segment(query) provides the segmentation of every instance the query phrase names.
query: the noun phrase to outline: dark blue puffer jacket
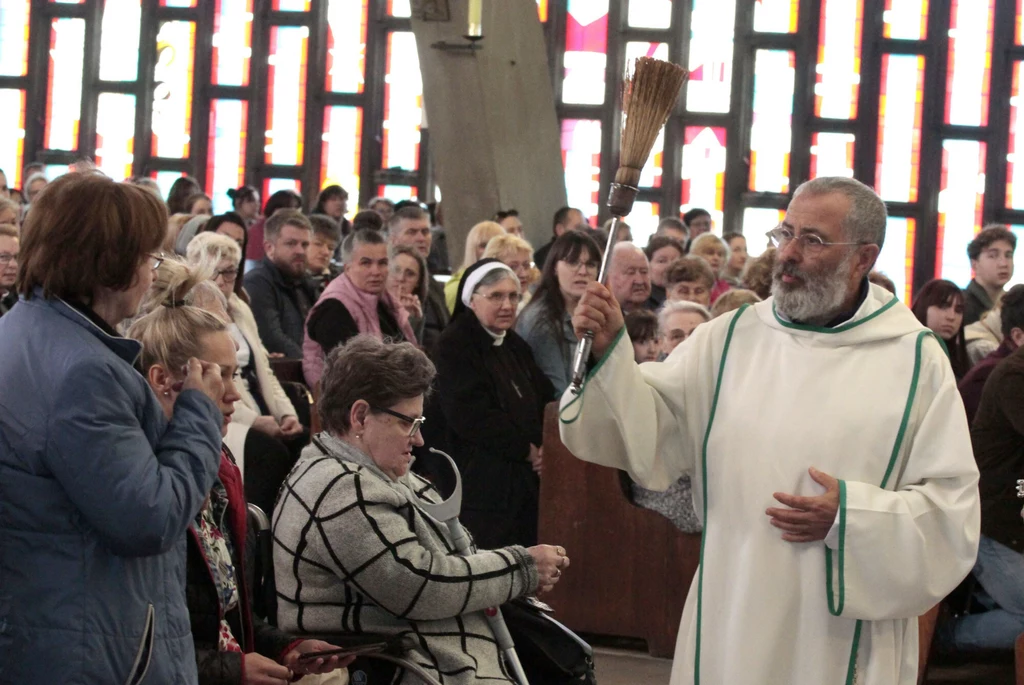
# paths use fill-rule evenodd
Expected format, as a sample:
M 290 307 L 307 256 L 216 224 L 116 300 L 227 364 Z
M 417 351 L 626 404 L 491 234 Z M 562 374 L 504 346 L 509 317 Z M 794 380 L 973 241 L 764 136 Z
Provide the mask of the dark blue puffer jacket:
M 173 420 L 168 422 L 154 393 L 133 366 L 141 348 L 137 342 L 109 335 L 82 313 L 59 300 L 47 300 L 38 295 L 22 301 L 0 319 L 0 683 L 123 684 L 194 684 L 197 677 L 185 595 L 186 529 L 198 511 L 218 472 L 222 417 L 216 405 L 198 390 L 185 391 L 177 400 Z

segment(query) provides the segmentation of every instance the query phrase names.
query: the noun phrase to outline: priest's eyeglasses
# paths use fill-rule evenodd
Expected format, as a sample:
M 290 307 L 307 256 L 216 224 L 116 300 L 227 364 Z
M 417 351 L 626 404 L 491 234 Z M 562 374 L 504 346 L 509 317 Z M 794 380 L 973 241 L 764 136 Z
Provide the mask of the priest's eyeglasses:
M 804 233 L 798 236 L 784 226 L 779 226 L 765 234 L 772 246 L 780 250 L 785 248 L 791 241 L 796 240 L 803 252 L 812 255 L 819 255 L 826 247 L 839 246 L 861 245 L 866 243 L 860 242 L 828 242 L 818 235 L 813 233 Z
M 427 419 L 422 416 L 414 418 L 392 410 L 371 405 L 372 410 L 390 415 L 412 425 L 407 437 L 412 438 L 419 432 L 422 425 Z

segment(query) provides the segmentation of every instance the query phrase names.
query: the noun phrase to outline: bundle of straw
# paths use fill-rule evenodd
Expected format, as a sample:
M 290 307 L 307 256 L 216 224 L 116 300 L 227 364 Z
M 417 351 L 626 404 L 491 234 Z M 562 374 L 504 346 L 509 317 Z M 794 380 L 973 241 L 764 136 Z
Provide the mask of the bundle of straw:
M 615 177 L 615 183 L 635 187 L 639 185 L 641 173 L 659 133 L 669 118 L 682 87 L 690 74 L 687 70 L 677 65 L 645 56 L 636 59 L 631 73 L 624 83 L 623 92 L 623 106 L 624 122 L 621 139 L 619 165 Z

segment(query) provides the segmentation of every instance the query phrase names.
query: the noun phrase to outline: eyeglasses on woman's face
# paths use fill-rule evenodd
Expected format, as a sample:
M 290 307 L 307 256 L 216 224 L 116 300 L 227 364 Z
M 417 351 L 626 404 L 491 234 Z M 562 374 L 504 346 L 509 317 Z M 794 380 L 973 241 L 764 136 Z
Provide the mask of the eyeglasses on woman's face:
M 370 405 L 371 410 L 392 416 L 406 423 L 410 424 L 410 429 L 407 435 L 408 438 L 412 438 L 420 431 L 421 427 L 426 420 L 424 416 L 415 417 L 411 417 L 401 413 L 385 408 Z
M 166 256 L 162 253 L 154 253 L 149 255 L 149 263 L 152 270 L 157 270 L 162 264 L 166 260 Z
M 227 282 L 233 282 L 237 279 L 238 273 L 238 269 L 233 267 L 214 271 L 214 279 L 221 279 Z
M 474 293 L 473 296 L 482 298 L 494 306 L 500 306 L 507 301 L 513 306 L 517 306 L 522 299 L 522 295 L 517 292 L 492 292 L 487 294 L 479 293 Z

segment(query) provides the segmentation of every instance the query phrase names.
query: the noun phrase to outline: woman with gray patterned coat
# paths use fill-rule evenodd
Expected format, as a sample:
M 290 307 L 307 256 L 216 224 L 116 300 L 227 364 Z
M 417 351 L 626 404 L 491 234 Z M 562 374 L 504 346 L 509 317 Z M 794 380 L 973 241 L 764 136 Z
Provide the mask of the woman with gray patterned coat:
M 274 515 L 274 556 L 279 628 L 295 633 L 368 632 L 407 636 L 412 647 L 406 655 L 448 685 L 466 685 L 483 681 L 512 682 L 482 610 L 518 597 L 551 589 L 569 564 L 564 548 L 544 545 L 529 548 L 513 546 L 459 556 L 446 526 L 419 508 L 418 500 L 441 501 L 433 486 L 409 471 L 413 447 L 424 444 L 419 432 L 424 397 L 436 373 L 431 361 L 410 343 L 387 344 L 368 336 L 358 336 L 329 354 L 321 381 L 322 395 L 319 410 L 325 431 L 314 438 L 285 482 Z M 415 676 L 406 672 L 402 683 L 418 682 Z

